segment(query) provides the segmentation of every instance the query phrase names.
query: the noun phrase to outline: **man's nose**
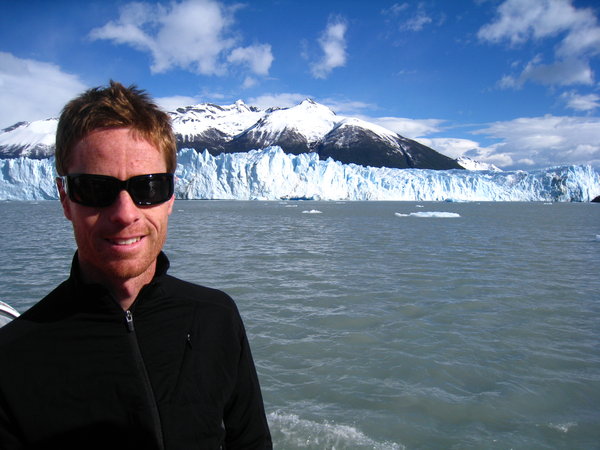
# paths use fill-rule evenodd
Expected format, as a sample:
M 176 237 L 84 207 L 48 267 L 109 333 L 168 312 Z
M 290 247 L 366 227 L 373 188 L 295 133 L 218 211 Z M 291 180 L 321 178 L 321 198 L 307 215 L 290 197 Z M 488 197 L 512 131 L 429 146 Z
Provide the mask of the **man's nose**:
M 133 201 L 129 193 L 122 189 L 110 208 L 110 221 L 126 225 L 132 223 L 139 219 L 141 215 L 138 206 Z

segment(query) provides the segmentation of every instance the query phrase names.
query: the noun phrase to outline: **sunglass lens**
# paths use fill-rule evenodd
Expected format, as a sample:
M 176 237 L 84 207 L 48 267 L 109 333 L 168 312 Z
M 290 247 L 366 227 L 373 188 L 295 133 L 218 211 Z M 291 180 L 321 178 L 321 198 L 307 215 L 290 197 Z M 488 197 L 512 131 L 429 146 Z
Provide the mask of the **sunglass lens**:
M 119 184 L 117 180 L 112 180 L 109 178 L 82 175 L 72 179 L 72 183 L 70 191 L 73 200 L 84 205 L 98 207 L 108 206 L 113 203 L 119 191 Z
M 149 205 L 161 203 L 167 201 L 172 194 L 172 183 L 170 175 L 164 174 L 155 174 L 151 176 L 142 176 L 131 179 L 129 185 L 129 191 L 134 201 L 141 205 Z

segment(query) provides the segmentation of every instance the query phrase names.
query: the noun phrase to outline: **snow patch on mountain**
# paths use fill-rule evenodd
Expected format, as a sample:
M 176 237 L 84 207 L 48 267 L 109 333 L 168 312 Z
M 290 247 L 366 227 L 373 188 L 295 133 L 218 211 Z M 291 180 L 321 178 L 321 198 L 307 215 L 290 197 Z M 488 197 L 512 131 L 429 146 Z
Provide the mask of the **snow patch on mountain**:
M 468 157 L 460 157 L 455 160 L 463 167 L 468 170 L 475 171 L 491 171 L 498 172 L 503 170 L 494 165 L 474 160 Z
M 54 154 L 55 136 L 58 119 L 48 119 L 31 122 L 20 122 L 10 127 L 3 129 L 0 133 L 0 156 L 9 154 L 18 148 L 22 156 L 37 158 L 46 158 Z
M 305 138 L 309 145 L 314 144 L 325 136 L 335 125 L 340 119 L 330 109 L 311 100 L 304 100 L 302 103 L 290 108 L 272 110 L 259 121 L 251 131 L 258 132 L 275 136 L 285 130 L 292 130 Z
M 235 104 L 224 106 L 206 103 L 180 108 L 173 112 L 169 113 L 172 119 L 174 132 L 182 137 L 184 141 L 201 134 L 211 129 L 215 129 L 227 136 L 236 136 L 255 124 L 265 113 L 257 108 L 246 105 L 242 100 L 238 100 Z

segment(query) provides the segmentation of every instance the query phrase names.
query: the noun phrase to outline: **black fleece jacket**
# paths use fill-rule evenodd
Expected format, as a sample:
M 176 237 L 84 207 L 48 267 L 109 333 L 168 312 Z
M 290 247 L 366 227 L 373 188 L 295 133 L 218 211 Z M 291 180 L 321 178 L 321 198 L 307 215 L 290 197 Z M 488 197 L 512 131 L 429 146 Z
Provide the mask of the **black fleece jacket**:
M 125 312 L 102 286 L 83 284 L 79 276 L 76 254 L 69 278 L 36 305 L 0 330 L 0 449 L 164 449 L 168 450 L 215 449 L 271 449 L 272 445 L 259 385 L 243 324 L 233 300 L 223 292 L 187 283 L 166 274 L 169 264 L 165 255 L 160 253 L 156 274 L 150 284 L 143 288 L 129 311 Z

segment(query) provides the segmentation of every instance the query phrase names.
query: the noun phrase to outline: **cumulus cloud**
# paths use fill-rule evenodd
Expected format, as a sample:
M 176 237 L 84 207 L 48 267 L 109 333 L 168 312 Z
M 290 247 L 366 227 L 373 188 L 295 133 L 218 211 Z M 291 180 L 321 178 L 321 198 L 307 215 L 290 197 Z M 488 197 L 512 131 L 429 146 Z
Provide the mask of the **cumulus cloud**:
M 343 67 L 346 63 L 347 58 L 346 47 L 346 40 L 345 36 L 347 29 L 347 23 L 341 17 L 336 17 L 330 19 L 324 31 L 318 41 L 323 54 L 320 60 L 311 65 L 311 72 L 314 77 L 322 79 L 327 78 L 334 68 Z
M 526 118 L 519 118 L 511 121 L 495 122 L 486 127 L 473 132 L 499 141 L 493 148 L 493 154 L 505 157 L 510 163 L 502 166 L 518 167 L 524 165 L 528 165 L 536 167 L 545 167 L 558 164 L 589 164 L 600 167 L 600 118 L 588 117 L 564 117 L 547 115 L 542 117 Z
M 259 75 L 268 75 L 269 70 L 274 58 L 271 51 L 271 45 L 267 44 L 257 45 L 246 47 L 239 47 L 234 49 L 227 58 L 229 62 L 240 64 L 245 64 L 250 67 L 252 72 Z
M 412 119 L 396 117 L 364 117 L 364 120 L 372 122 L 397 133 L 405 137 L 413 139 L 421 136 L 425 136 L 440 131 L 443 121 L 438 119 Z
M 5 52 L 0 52 L 0 106 L 0 128 L 4 128 L 20 121 L 29 121 L 45 119 L 58 116 L 65 103 L 86 89 L 86 86 L 77 76 L 63 72 L 57 65 L 30 59 L 22 59 Z
M 456 138 L 447 138 L 442 137 L 438 138 L 420 138 L 414 139 L 417 141 L 432 148 L 437 151 L 449 157 L 457 159 L 461 157 L 467 157 L 479 162 L 490 164 L 500 167 L 506 167 L 512 165 L 513 161 L 510 155 L 497 151 L 498 145 L 492 145 L 488 147 L 482 146 L 479 142 L 468 139 Z
M 91 31 L 90 38 L 109 40 L 115 43 L 128 45 L 138 50 L 150 53 L 152 57 L 151 70 L 155 73 L 163 73 L 174 68 L 179 68 L 204 75 L 226 75 L 230 64 L 240 64 L 256 75 L 267 75 L 273 60 L 270 45 L 261 44 L 245 47 L 239 46 L 239 38 L 232 29 L 235 22 L 234 15 L 239 6 L 227 6 L 213 0 L 186 0 L 171 3 L 167 6 L 141 3 L 128 3 L 121 8 L 119 18 Z
M 503 88 L 521 88 L 528 81 L 536 82 L 543 85 L 552 86 L 567 86 L 577 84 L 590 86 L 594 84 L 594 74 L 588 62 L 584 60 L 572 59 L 557 61 L 551 64 L 540 64 L 540 58 L 536 58 L 527 64 L 520 75 L 515 77 L 508 75 L 504 76 L 499 82 L 499 86 Z
M 499 84 L 503 87 L 519 87 L 528 81 L 549 85 L 561 86 L 578 84 L 591 85 L 594 81 L 594 75 L 589 63 L 590 59 L 600 54 L 600 26 L 592 8 L 576 8 L 570 0 L 506 0 L 499 5 L 495 20 L 483 26 L 478 32 L 478 36 L 482 41 L 496 43 L 508 42 L 512 46 L 522 45 L 530 41 L 540 41 L 544 39 L 556 39 L 559 43 L 555 46 L 552 64 L 542 64 L 540 54 L 525 65 L 520 75 L 505 76 Z
M 595 26 L 595 20 L 589 15 L 593 12 L 589 10 L 576 9 L 569 0 L 506 0 L 498 7 L 496 20 L 484 26 L 479 30 L 478 35 L 482 39 L 494 42 L 500 42 L 507 39 L 512 44 L 519 44 L 531 39 L 540 39 L 555 36 L 562 32 L 571 32 L 582 26 L 587 28 Z
M 600 96 L 594 93 L 586 95 L 581 95 L 574 91 L 569 91 L 571 92 L 566 92 L 561 95 L 561 99 L 565 102 L 567 107 L 577 111 L 581 111 L 590 112 L 600 107 Z

